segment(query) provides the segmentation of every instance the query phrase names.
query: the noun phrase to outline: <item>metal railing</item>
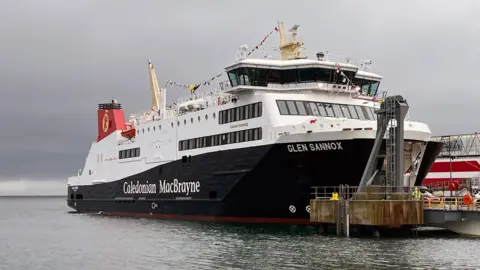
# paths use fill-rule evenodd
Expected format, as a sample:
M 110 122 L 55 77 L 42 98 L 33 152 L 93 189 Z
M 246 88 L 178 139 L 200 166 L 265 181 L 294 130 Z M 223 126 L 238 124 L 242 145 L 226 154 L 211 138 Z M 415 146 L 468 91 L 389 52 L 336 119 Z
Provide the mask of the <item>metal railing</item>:
M 452 135 L 438 136 L 432 137 L 432 141 L 438 141 L 443 143 L 443 147 L 438 157 L 453 157 L 472 156 L 476 156 L 480 155 L 480 134 L 474 133 L 472 134 Z
M 368 186 L 365 192 L 358 192 L 360 186 L 339 185 L 341 186 L 313 186 L 311 196 L 316 200 L 334 200 L 338 199 L 349 200 L 367 200 L 371 201 L 378 200 L 418 200 L 412 195 L 416 187 L 392 186 Z
M 339 186 L 313 186 L 311 194 L 314 200 L 351 200 L 374 201 L 383 201 L 387 200 L 394 201 L 416 201 L 423 200 L 424 204 L 426 210 L 461 211 L 475 211 L 480 212 L 480 197 L 478 197 L 480 190 L 470 188 L 464 185 L 457 190 L 449 191 L 451 190 L 443 188 L 444 193 L 435 192 L 431 193 L 429 188 L 424 186 L 404 187 L 368 186 L 365 192 L 358 192 L 358 186 L 341 185 Z M 416 194 L 416 188 L 420 194 Z

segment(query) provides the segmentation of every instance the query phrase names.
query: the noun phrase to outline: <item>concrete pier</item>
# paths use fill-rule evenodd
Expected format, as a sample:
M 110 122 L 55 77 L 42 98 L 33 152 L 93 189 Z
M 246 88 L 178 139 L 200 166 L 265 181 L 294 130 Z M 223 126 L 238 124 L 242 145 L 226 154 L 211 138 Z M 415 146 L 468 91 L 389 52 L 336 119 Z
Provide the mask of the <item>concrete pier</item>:
M 349 236 L 352 228 L 360 226 L 374 231 L 378 229 L 387 230 L 391 228 L 404 228 L 409 229 L 421 226 L 441 227 L 461 234 L 480 235 L 480 204 L 476 200 L 466 206 L 461 199 L 451 200 L 451 198 L 440 198 L 442 203 L 432 207 L 431 199 L 425 198 L 419 194 L 415 197 L 415 187 L 408 188 L 404 187 L 395 189 L 379 186 L 368 186 L 364 192 L 357 192 L 358 187 L 339 186 L 341 187 L 315 187 L 315 199 L 310 200 L 310 219 L 313 224 L 317 224 L 324 230 L 325 226 L 335 226 L 337 234 Z M 320 195 L 319 190 L 325 191 L 330 190 L 331 194 L 324 193 Z M 388 193 L 389 190 L 406 190 L 406 191 Z

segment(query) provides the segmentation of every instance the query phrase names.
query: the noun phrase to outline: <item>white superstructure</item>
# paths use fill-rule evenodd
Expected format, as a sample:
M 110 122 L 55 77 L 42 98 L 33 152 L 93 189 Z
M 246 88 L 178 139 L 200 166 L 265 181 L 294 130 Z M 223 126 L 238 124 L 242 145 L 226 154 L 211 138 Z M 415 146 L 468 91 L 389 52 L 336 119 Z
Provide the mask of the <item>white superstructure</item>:
M 295 40 L 297 26 L 292 29 L 294 40 L 286 42 L 282 23 L 279 27 L 281 39 L 281 60 L 246 58 L 244 53 L 241 59 L 226 68 L 228 81 L 220 83 L 220 89 L 209 92 L 197 93 L 167 106 L 165 98 L 166 89 L 159 88 L 153 66 L 149 60 L 149 66 L 152 94 L 152 108 L 146 112 L 132 116 L 129 122 L 122 121 L 123 111 L 115 101 L 99 108 L 99 139 L 92 143 L 84 168 L 77 175 L 68 179 L 69 186 L 80 186 L 115 181 L 179 159 L 186 164 L 199 155 L 227 150 L 285 143 L 289 151 L 342 151 L 341 141 L 357 139 L 375 139 L 377 124 L 374 109 L 379 106 L 378 86 L 383 77 L 377 74 L 363 70 L 357 65 L 332 61 L 320 52 L 310 60 L 299 53 L 300 43 Z M 424 123 L 405 121 L 405 155 L 406 179 L 415 176 L 419 160 L 431 135 L 429 127 Z M 124 135 L 132 128 L 130 136 Z

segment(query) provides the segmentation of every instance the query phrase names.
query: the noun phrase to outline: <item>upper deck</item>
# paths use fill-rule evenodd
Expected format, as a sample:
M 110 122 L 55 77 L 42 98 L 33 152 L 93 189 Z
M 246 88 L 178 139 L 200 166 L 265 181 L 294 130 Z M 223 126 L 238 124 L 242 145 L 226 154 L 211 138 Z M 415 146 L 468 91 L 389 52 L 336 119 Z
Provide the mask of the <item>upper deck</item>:
M 363 101 L 378 101 L 378 88 L 383 76 L 370 72 L 365 71 L 372 62 L 367 59 L 357 64 L 348 57 L 320 52 L 312 54 L 301 52 L 300 50 L 303 43 L 296 40 L 298 25 L 294 26 L 290 31 L 293 39 L 287 41 L 283 28 L 283 23 L 278 23 L 278 30 L 280 37 L 280 43 L 279 50 L 275 53 L 281 59 L 273 59 L 273 54 L 256 51 L 263 42 L 248 54 L 246 45 L 241 46 L 238 52 L 236 62 L 223 68 L 228 80 L 219 83 L 220 89 L 208 90 L 197 93 L 194 91 L 201 85 L 207 86 L 207 83 L 192 85 L 192 95 L 179 99 L 162 112 L 155 114 L 157 108 L 161 108 L 165 101 L 164 99 L 165 89 L 160 89 L 162 93 L 161 97 L 162 101 L 156 101 L 152 103 L 152 110 L 145 113 L 138 114 L 132 117 L 140 122 L 178 116 L 205 109 L 214 106 L 218 106 L 230 103 L 236 96 L 247 95 L 254 91 L 264 91 L 269 92 L 276 91 L 295 94 L 304 91 L 308 93 L 314 91 L 321 91 L 350 98 L 363 99 Z M 156 75 L 151 71 L 151 81 L 156 81 Z M 152 97 L 159 91 L 152 88 Z M 208 81 L 208 86 L 213 79 L 218 78 L 220 74 Z M 260 57 L 258 53 L 264 53 Z

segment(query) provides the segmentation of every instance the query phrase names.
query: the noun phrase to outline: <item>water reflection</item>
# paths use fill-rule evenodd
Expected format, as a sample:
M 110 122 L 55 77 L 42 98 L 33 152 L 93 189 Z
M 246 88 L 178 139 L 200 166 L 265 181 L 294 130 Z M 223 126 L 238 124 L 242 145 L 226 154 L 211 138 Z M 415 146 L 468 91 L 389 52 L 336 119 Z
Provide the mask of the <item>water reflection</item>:
M 121 218 L 75 214 L 68 214 L 63 199 L 8 200 L 0 198 L 0 269 L 205 269 L 480 269 L 480 261 L 478 257 L 480 246 L 480 238 L 454 236 L 403 238 L 346 238 L 319 235 L 316 230 L 294 226 L 281 226 L 169 221 L 149 219 Z

